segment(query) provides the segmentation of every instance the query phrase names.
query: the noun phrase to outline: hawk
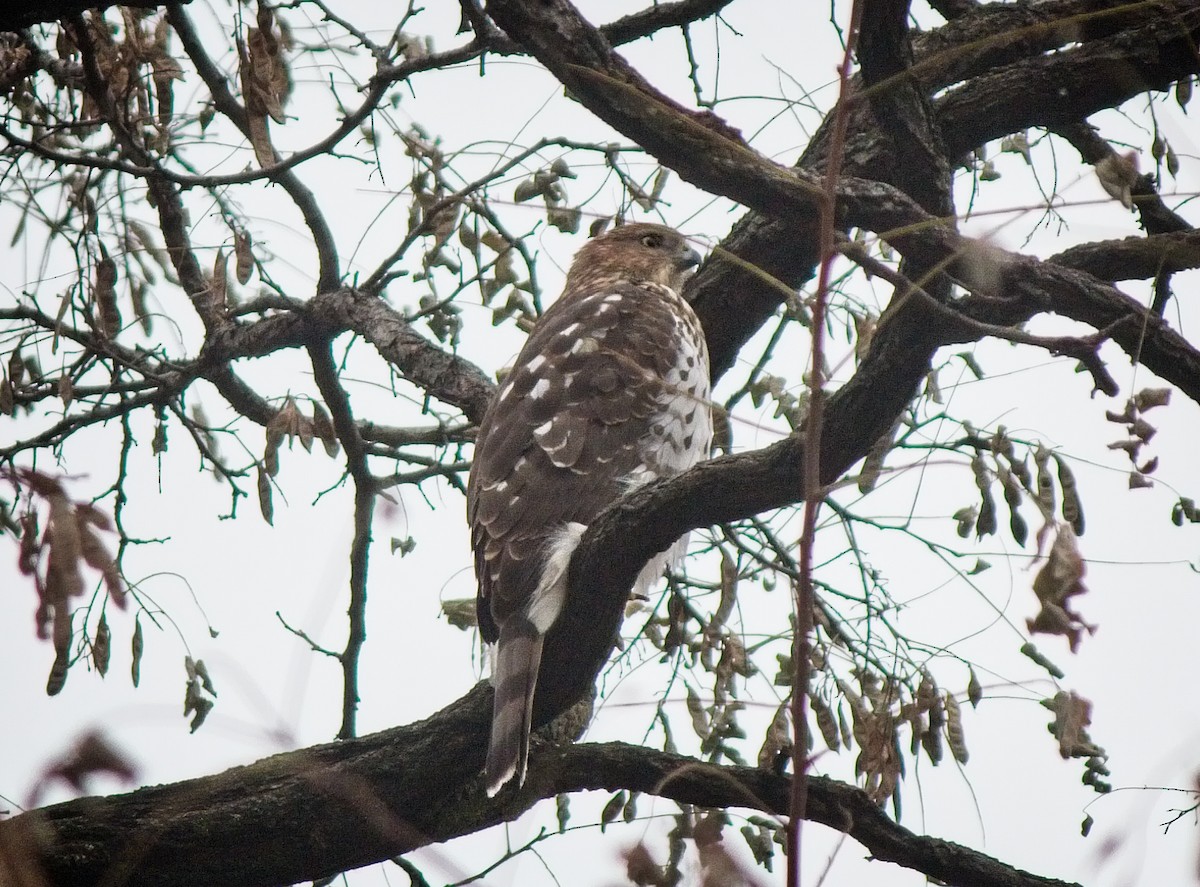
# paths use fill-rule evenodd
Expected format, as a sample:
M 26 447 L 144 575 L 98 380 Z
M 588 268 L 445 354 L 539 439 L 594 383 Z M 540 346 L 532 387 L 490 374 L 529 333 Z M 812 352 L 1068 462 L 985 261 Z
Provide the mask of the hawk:
M 466 496 L 478 587 L 477 607 L 482 638 L 495 646 L 493 661 L 494 707 L 486 772 L 488 794 L 495 795 L 514 775 L 520 785 L 525 775 L 533 700 L 544 638 L 564 603 L 570 558 L 587 526 L 601 510 L 633 487 L 682 471 L 709 455 L 712 432 L 708 354 L 700 321 L 679 293 L 688 273 L 701 260 L 680 233 L 661 225 L 629 224 L 593 239 L 579 250 L 569 270 L 563 294 L 538 321 L 481 422 Z M 638 579 L 639 590 L 648 587 L 686 548 L 686 536 L 644 568 Z

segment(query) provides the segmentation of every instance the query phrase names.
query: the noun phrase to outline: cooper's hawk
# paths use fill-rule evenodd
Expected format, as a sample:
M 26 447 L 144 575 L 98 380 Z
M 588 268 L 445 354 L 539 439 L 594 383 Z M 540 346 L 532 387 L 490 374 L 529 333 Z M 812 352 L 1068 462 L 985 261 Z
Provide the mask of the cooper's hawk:
M 481 422 L 468 489 L 468 512 L 479 588 L 477 613 L 484 640 L 497 645 L 493 662 L 494 708 L 486 774 L 489 794 L 493 795 L 513 776 L 524 781 L 533 699 L 544 636 L 556 619 L 564 602 L 570 558 L 586 526 L 603 508 L 634 486 L 684 470 L 708 455 L 712 436 L 707 349 L 698 317 L 680 295 L 682 282 L 700 258 L 677 231 L 658 225 L 632 223 L 596 238 L 580 249 L 570 268 L 562 296 L 542 315 Z M 686 538 L 645 567 L 637 582 L 643 588 L 653 583 L 686 546 Z

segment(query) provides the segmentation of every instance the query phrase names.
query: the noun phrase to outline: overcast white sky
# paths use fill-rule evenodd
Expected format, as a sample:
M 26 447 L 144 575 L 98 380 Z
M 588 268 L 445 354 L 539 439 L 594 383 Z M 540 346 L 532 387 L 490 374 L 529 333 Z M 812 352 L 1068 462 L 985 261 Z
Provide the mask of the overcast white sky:
M 1122 398 L 1088 398 L 1089 381 L 1067 362 L 1024 347 L 991 341 L 971 350 L 990 376 L 974 383 L 956 361 L 940 380 L 955 413 L 986 429 L 998 424 L 1074 456 L 1089 527 L 1082 540 L 1091 591 L 1078 606 L 1101 629 L 1072 657 L 1055 637 L 1037 645 L 1069 673 L 1061 685 L 1096 701 L 1092 737 L 1109 751 L 1116 793 L 1100 800 L 1080 783 L 1081 761 L 1061 762 L 1037 700 L 1057 688 L 1017 653 L 1025 619 L 1035 613 L 1028 556 L 1002 534 L 978 549 L 994 566 L 970 589 L 917 544 L 879 533 L 865 543 L 902 608 L 897 625 L 917 639 L 977 663 L 986 699 L 964 722 L 972 759 L 966 767 L 918 765 L 904 784 L 905 826 L 964 843 L 1036 873 L 1099 885 L 1178 884 L 1194 879 L 1200 841 L 1190 818 L 1163 836 L 1158 825 L 1189 798 L 1141 786 L 1190 786 L 1199 765 L 1200 716 L 1193 699 L 1200 529 L 1172 527 L 1167 519 L 1174 496 L 1200 493 L 1195 453 L 1200 410 L 1182 397 L 1150 417 L 1160 430 L 1147 451 L 1161 460 L 1155 489 L 1129 493 L 1123 454 L 1105 449 L 1122 431 L 1104 420 L 1130 393 L 1158 382 L 1112 347 L 1105 350 Z M 338 478 L 339 464 L 321 453 L 283 452 L 274 528 L 265 527 L 252 501 L 227 521 L 228 493 L 203 473 L 179 429 L 160 464 L 149 455 L 150 416 L 141 416 L 131 474 L 130 530 L 171 541 L 132 552 L 129 573 L 172 620 L 161 633 L 147 623 L 141 688 L 129 686 L 130 616 L 111 612 L 115 655 L 106 681 L 77 666 L 60 696 L 48 699 L 41 690 L 54 653 L 33 637 L 34 594 L 0 550 L 6 601 L 0 625 L 0 712 L 7 723 L 0 760 L 0 795 L 19 805 L 40 770 L 81 731 L 101 727 L 138 763 L 146 784 L 197 776 L 333 737 L 340 718 L 340 671 L 283 630 L 274 613 L 335 649 L 343 644 L 351 512 L 345 488 L 317 497 Z M 481 675 L 475 639 L 438 619 L 440 600 L 474 595 L 461 496 L 431 483 L 376 518 L 360 732 L 417 720 L 459 696 Z M 720 31 L 719 95 L 745 97 L 717 108 L 770 156 L 791 162 L 821 118 L 834 99 L 831 84 L 840 49 L 825 6 L 740 1 L 724 17 L 744 38 L 711 23 L 693 29 L 703 83 L 714 83 L 713 34 Z M 483 79 L 476 64 L 414 80 L 392 118 L 419 123 L 452 151 L 476 144 L 473 169 L 487 170 L 505 144 L 554 135 L 623 142 L 561 95 L 561 87 L 528 59 L 490 59 Z M 993 211 L 963 222 L 964 231 L 1045 256 L 1073 243 L 1138 233 L 1132 216 L 1106 197 L 1091 175 L 1057 181 L 1065 224 L 1038 224 L 1043 198 L 1021 156 L 995 156 L 1001 180 L 984 184 L 975 207 Z M 380 129 L 379 169 L 350 160 L 312 162 L 299 168 L 333 221 L 348 274 L 371 271 L 406 225 L 404 200 L 389 202 L 411 176 L 401 144 Z M 617 883 L 619 849 L 646 835 L 652 851 L 665 858 L 664 829 L 641 820 L 601 838 L 590 828 L 542 844 L 488 876 L 490 884 L 589 884 Z M 863 508 L 895 522 L 912 513 L 915 529 L 955 542 L 949 513 L 974 501 L 973 482 L 962 466 L 939 461 L 892 475 Z M 307 238 L 277 188 L 254 186 L 235 191 L 260 247 L 281 257 L 273 272 L 299 298 L 311 292 L 314 265 Z M 554 822 L 552 805 L 512 826 L 413 855 L 432 883 L 465 877 Z M 810 825 L 804 852 L 814 885 L 832 857 L 827 883 L 919 884 L 915 874 L 866 860 L 859 846 Z M 638 739 L 651 723 L 661 672 L 645 669 L 623 675 L 588 737 Z M 283 153 L 319 138 L 334 119 L 321 85 L 332 70 L 297 71 L 296 120 L 273 131 Z M 676 31 L 622 50 L 656 85 L 687 104 L 693 101 L 683 46 Z M 710 243 L 723 236 L 741 211 L 673 185 L 663 219 Z M 66 449 L 75 497 L 88 499 L 111 482 L 115 429 L 99 429 Z M 350 366 L 356 410 L 399 425 L 417 412 L 389 395 L 383 364 L 365 354 Z M 180 715 L 185 651 L 207 662 L 221 697 L 208 723 L 192 736 Z M 469 314 L 462 352 L 490 372 L 506 364 L 521 341 L 512 329 L 472 323 Z M 1158 119 L 1185 165 L 1168 189 L 1196 192 L 1198 155 L 1194 129 L 1173 105 L 1158 104 Z M 299 354 L 238 368 L 273 394 L 311 391 L 308 363 Z M 42 271 L 35 244 L 4 249 L 3 301 L 45 276 L 70 275 L 71 264 Z M 582 238 L 541 229 L 532 239 L 547 296 Z M 1103 136 L 1148 150 L 1140 102 L 1097 119 Z M 435 36 L 437 50 L 452 46 L 459 13 L 449 4 L 416 17 L 407 30 Z M 753 448 L 778 438 L 780 424 L 745 404 L 738 418 L 737 446 Z M 785 594 L 747 586 L 741 602 L 748 625 L 768 623 L 786 610 Z M 1199 321 L 1191 294 L 1197 275 L 1179 276 L 1169 318 L 1188 335 Z M 775 708 L 766 677 L 748 687 L 748 725 L 764 727 Z M 198 243 L 219 246 L 223 235 L 196 194 L 191 196 Z M 395 867 L 377 866 L 349 877 L 354 886 L 407 882 Z M 178 297 L 165 293 L 161 303 L 189 342 L 196 334 Z M 820 754 L 816 771 L 851 779 L 853 758 Z M 944 686 L 962 692 L 967 671 L 942 658 L 935 669 Z M 196 1 L 189 13 L 210 30 L 229 14 Z M 246 159 L 214 146 L 208 161 L 223 171 L 239 170 Z M 835 528 L 819 537 L 818 558 L 833 558 L 844 544 Z M 613 19 L 637 4 L 591 3 L 593 20 Z M 857 298 L 882 308 L 888 288 L 858 282 Z M 603 797 L 575 803 L 576 823 L 594 822 Z M 408 557 L 388 554 L 389 538 L 411 535 L 419 544 Z M 400 283 L 389 291 L 394 305 L 412 306 L 421 292 Z M 338 4 L 351 21 L 370 20 L 374 3 Z M 537 207 L 510 210 L 514 225 L 533 228 Z M 177 106 L 204 92 L 194 77 L 179 87 Z M 583 169 L 570 197 L 580 201 L 597 178 Z M 612 212 L 616 188 L 608 184 L 590 207 Z M 34 426 L 0 421 L 0 443 Z M 751 347 L 727 383 L 739 382 L 757 354 Z M 639 812 L 670 814 L 673 806 L 644 798 Z M 1034 155 L 1043 176 L 1050 176 L 1050 152 L 1044 145 Z M 1090 839 L 1078 835 L 1085 812 L 1098 820 Z M 200 399 L 216 414 L 220 398 L 200 386 Z M 0 205 L 0 229 L 10 231 L 13 211 Z M 960 182 L 959 211 L 967 209 L 970 181 Z M 797 339 L 793 373 L 796 379 L 805 355 Z M 261 431 L 246 430 L 248 446 L 261 446 Z M 1074 158 L 1058 145 L 1058 159 L 1070 171 Z M 683 724 L 682 688 L 672 696 Z

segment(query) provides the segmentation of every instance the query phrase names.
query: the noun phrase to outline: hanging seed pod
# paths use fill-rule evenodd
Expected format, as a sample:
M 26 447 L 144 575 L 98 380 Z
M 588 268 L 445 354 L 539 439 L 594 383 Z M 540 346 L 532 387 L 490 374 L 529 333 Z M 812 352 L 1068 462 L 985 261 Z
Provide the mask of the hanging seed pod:
M 971 459 L 971 465 L 981 497 L 981 502 L 975 524 L 976 537 L 981 538 L 986 535 L 994 535 L 997 528 L 996 504 L 991 492 L 991 476 L 981 456 L 977 454 Z
M 109 666 L 111 650 L 111 632 L 105 615 L 102 613 L 92 643 L 92 659 L 97 671 L 102 677 L 106 676 Z
M 840 743 L 838 727 L 832 711 L 827 703 L 821 697 L 813 695 L 809 701 L 822 737 L 830 751 L 835 752 L 840 751 Z
M 967 688 L 967 696 L 973 708 L 977 707 L 982 698 L 982 688 L 977 676 L 972 667 L 969 666 L 969 678 Z
M 603 809 L 600 817 L 601 831 L 603 833 L 608 825 L 615 821 L 625 804 L 627 796 L 626 791 L 622 790 L 612 796 Z
M 1175 99 L 1180 108 L 1186 111 L 1187 106 L 1191 99 L 1193 92 L 1193 83 L 1191 77 L 1186 77 L 1176 82 L 1175 87 Z
M 1063 496 L 1062 513 L 1063 518 L 1069 523 L 1077 536 L 1083 536 L 1085 527 L 1084 517 L 1074 475 L 1064 459 L 1055 454 L 1054 458 L 1057 465 L 1059 481 Z
M 144 649 L 143 631 L 139 618 L 135 618 L 135 627 L 131 642 L 131 651 L 132 655 L 131 668 L 131 677 L 133 686 L 137 688 L 140 682 L 140 666 Z
M 273 507 L 272 490 L 270 476 L 264 466 L 260 465 L 257 472 L 257 490 L 261 513 L 268 525 L 273 525 Z
M 944 696 L 946 719 L 946 730 L 947 742 L 956 761 L 961 764 L 966 764 L 970 755 L 965 744 L 962 722 L 962 714 L 958 702 L 951 693 L 946 692 Z

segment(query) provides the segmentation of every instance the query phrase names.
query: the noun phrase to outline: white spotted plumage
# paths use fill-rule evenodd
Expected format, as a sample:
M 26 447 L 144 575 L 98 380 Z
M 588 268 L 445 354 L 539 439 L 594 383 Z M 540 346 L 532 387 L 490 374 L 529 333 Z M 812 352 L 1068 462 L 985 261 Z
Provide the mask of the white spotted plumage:
M 480 427 L 468 490 L 468 508 L 479 588 L 479 618 L 484 640 L 496 643 L 493 677 L 495 704 L 486 773 L 490 795 L 514 776 L 523 780 L 542 644 L 563 606 L 571 557 L 587 525 L 606 506 L 630 488 L 684 470 L 707 456 L 712 434 L 707 350 L 698 318 L 679 293 L 686 273 L 700 259 L 676 231 L 656 225 L 629 225 L 587 243 L 573 262 L 563 294 L 537 323 Z M 653 583 L 686 546 L 685 538 L 647 564 L 637 579 L 639 591 Z

